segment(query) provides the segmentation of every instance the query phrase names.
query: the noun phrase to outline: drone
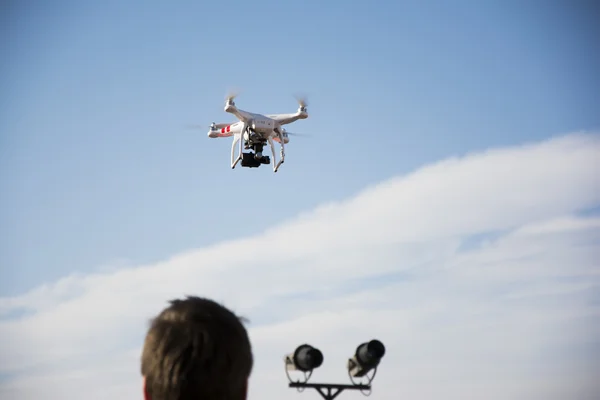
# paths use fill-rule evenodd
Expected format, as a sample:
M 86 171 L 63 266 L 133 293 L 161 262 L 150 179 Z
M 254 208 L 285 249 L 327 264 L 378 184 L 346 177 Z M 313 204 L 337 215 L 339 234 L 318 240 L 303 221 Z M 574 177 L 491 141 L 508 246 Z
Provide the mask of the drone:
M 242 110 L 236 107 L 234 100 L 235 95 L 227 95 L 224 111 L 234 115 L 240 121 L 232 123 L 211 123 L 208 138 L 234 137 L 231 152 L 231 166 L 233 170 L 241 160 L 241 167 L 257 168 L 264 164 L 269 165 L 271 161 L 270 157 L 263 155 L 263 149 L 268 144 L 271 149 L 273 161 L 273 172 L 276 173 L 285 159 L 285 144 L 289 144 L 289 136 L 295 134 L 285 130 L 282 126 L 299 120 L 308 118 L 307 108 L 305 99 L 297 99 L 299 106 L 295 113 L 263 115 Z M 274 142 L 278 142 L 280 146 L 280 159 L 276 162 Z M 239 152 L 235 157 L 235 148 L 239 141 Z M 244 150 L 251 150 L 245 154 Z

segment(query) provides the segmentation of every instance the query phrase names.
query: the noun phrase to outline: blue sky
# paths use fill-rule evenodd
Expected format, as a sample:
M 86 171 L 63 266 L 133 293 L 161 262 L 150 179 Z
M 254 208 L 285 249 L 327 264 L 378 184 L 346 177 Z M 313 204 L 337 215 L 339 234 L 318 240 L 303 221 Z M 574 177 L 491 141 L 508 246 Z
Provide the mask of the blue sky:
M 0 296 L 12 296 L 73 272 L 84 273 L 121 263 L 152 263 L 184 250 L 256 233 L 325 202 L 343 199 L 372 184 L 445 157 L 501 145 L 512 145 L 579 130 L 594 130 L 600 127 L 599 51 L 592 39 L 600 34 L 585 3 L 460 1 L 451 2 L 268 2 L 78 2 L 72 1 L 14 3 L 3 11 L 0 40 L 0 161 L 1 165 Z M 287 148 L 287 161 L 276 175 L 270 168 L 230 170 L 228 163 L 231 140 L 209 140 L 204 130 L 187 130 L 184 126 L 231 120 L 223 111 L 223 98 L 230 87 L 243 90 L 236 102 L 240 108 L 267 113 L 295 111 L 294 93 L 308 94 L 310 119 L 293 124 L 288 129 L 314 136 L 294 138 Z M 268 247 L 249 256 L 269 257 Z

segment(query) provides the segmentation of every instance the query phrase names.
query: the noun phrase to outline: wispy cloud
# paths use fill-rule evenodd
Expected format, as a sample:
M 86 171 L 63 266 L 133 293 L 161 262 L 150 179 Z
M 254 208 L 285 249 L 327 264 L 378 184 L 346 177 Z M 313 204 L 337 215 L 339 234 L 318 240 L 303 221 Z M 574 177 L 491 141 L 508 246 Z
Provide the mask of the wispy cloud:
M 346 382 L 345 362 L 358 343 L 378 336 L 389 349 L 374 383 L 377 399 L 420 398 L 550 399 L 589 398 L 600 391 L 595 372 L 599 371 L 600 303 L 600 219 L 579 212 L 600 205 L 600 136 L 576 134 L 518 147 L 497 149 L 446 160 L 371 187 L 343 202 L 327 204 L 255 236 L 235 240 L 181 254 L 159 263 L 103 273 L 70 276 L 17 297 L 0 299 L 0 377 L 0 397 L 19 399 L 140 398 L 139 351 L 148 321 L 171 298 L 193 293 L 213 297 L 248 317 L 258 363 L 251 384 L 251 398 L 276 399 L 297 396 L 286 385 L 282 357 L 300 343 L 311 342 L 325 352 L 325 363 L 312 379 Z M 344 399 L 358 398 L 359 394 L 344 393 Z

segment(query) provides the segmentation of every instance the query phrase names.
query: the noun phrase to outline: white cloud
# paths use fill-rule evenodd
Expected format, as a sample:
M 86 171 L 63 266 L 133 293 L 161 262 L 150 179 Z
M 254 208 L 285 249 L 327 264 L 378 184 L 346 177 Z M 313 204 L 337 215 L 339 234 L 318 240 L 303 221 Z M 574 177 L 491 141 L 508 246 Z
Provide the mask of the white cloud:
M 494 150 L 446 160 L 369 188 L 345 202 L 328 204 L 260 234 L 181 254 L 161 263 L 100 273 L 67 277 L 17 297 L 0 299 L 0 338 L 0 398 L 29 399 L 113 398 L 140 398 L 139 351 L 148 319 L 162 308 L 170 298 L 196 293 L 220 300 L 251 319 L 251 335 L 255 345 L 256 369 L 251 382 L 251 398 L 277 399 L 295 396 L 315 398 L 316 393 L 297 395 L 287 387 L 281 357 L 302 342 L 311 342 L 325 351 L 325 364 L 312 379 L 347 382 L 344 363 L 357 344 L 376 336 L 386 343 L 389 350 L 373 385 L 377 399 L 419 398 L 555 399 L 585 399 L 600 391 L 597 380 L 600 327 L 600 219 L 579 215 L 579 211 L 600 205 L 600 136 L 577 134 L 519 147 Z M 26 311 L 22 318 L 8 318 L 9 312 Z M 342 394 L 342 399 L 363 398 L 351 392 Z

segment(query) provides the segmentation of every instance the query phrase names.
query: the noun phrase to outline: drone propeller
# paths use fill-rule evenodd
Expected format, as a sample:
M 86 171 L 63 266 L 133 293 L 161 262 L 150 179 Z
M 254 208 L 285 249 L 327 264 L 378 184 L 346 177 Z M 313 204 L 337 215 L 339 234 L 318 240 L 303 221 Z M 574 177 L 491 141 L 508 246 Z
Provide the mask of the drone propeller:
M 239 95 L 239 90 L 230 90 L 227 94 L 225 98 L 226 102 L 231 103 L 233 103 L 234 99 Z
M 186 127 L 188 129 L 202 129 L 209 128 L 213 125 L 208 125 L 192 124 L 187 124 Z
M 284 129 L 284 134 L 289 135 L 287 136 L 292 136 L 309 137 L 313 135 L 301 133 L 290 132 Z
M 309 137 L 313 135 L 301 133 L 287 132 L 286 130 L 286 134 L 290 136 L 294 136 Z
M 308 107 L 306 96 L 296 95 L 294 96 L 298 103 L 301 110 L 306 111 L 307 105 Z
M 207 129 L 212 130 L 219 129 L 221 125 L 229 125 L 227 124 L 222 124 L 218 125 L 219 124 L 212 123 L 208 125 L 198 124 L 188 124 L 186 125 L 186 129 L 193 130 L 203 130 Z

